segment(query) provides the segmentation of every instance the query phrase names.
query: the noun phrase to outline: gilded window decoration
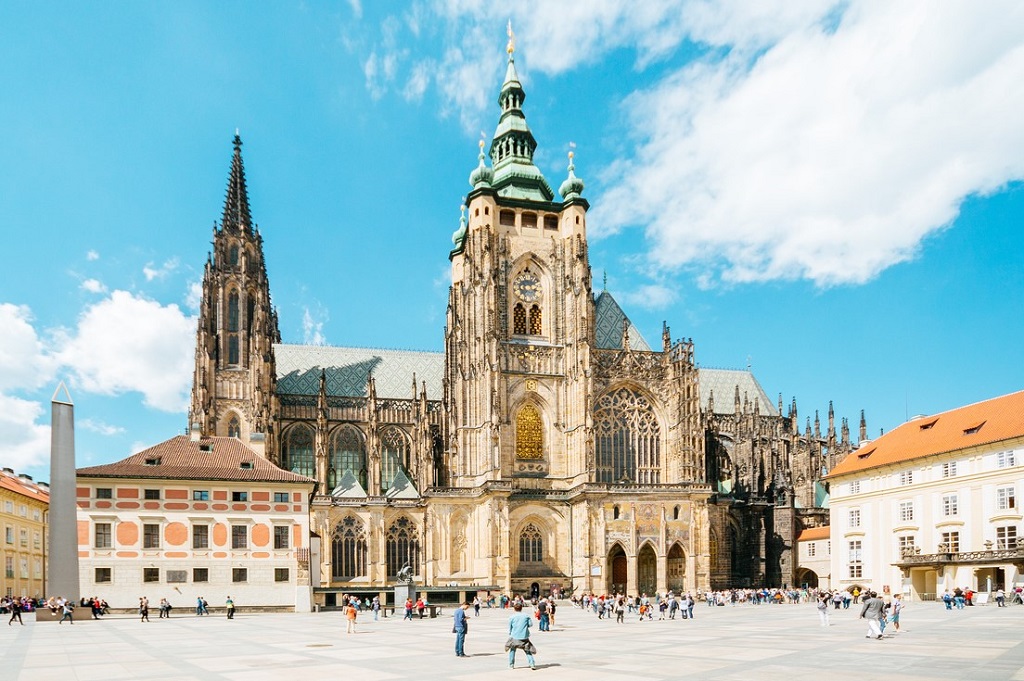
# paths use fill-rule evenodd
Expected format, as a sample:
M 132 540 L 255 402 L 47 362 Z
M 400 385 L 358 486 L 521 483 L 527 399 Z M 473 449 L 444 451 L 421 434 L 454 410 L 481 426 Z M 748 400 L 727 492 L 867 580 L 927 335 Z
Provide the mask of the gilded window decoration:
M 381 437 L 381 487 L 383 491 L 390 488 L 399 470 L 404 471 L 408 476 L 409 466 L 409 454 L 410 448 L 408 439 L 400 428 L 392 426 L 386 429 Z
M 543 425 L 539 411 L 533 405 L 527 404 L 520 409 L 516 419 L 516 455 L 518 459 L 526 459 L 531 460 L 542 459 L 544 455 L 544 446 Z
M 414 575 L 420 573 L 419 555 L 420 551 L 418 532 L 413 522 L 403 516 L 394 521 L 387 529 L 386 538 L 386 567 L 388 576 L 395 576 L 406 564 L 410 566 Z
M 525 335 L 527 332 L 527 324 L 526 311 L 524 307 L 521 303 L 517 303 L 513 309 L 513 333 L 517 335 Z
M 328 464 L 328 488 L 332 489 L 340 483 L 346 472 L 351 472 L 359 482 L 362 487 L 366 490 L 366 456 L 364 439 L 360 431 L 353 426 L 347 425 L 339 428 L 331 435 Z
M 536 304 L 531 306 L 529 313 L 529 333 L 532 335 L 542 335 L 542 312 L 540 307 Z
M 597 481 L 607 483 L 625 483 L 656 484 L 660 482 L 660 427 L 652 406 L 648 399 L 631 389 L 623 387 L 603 395 L 597 402 L 595 414 Z
M 332 539 L 332 579 L 337 580 L 345 580 L 367 576 L 367 542 L 363 522 L 352 516 L 347 516 L 335 528 Z
M 519 541 L 519 561 L 522 563 L 536 563 L 543 562 L 543 542 L 541 532 L 531 523 L 526 526 L 520 534 Z
M 313 434 L 311 429 L 304 425 L 297 425 L 290 430 L 286 436 L 284 443 L 282 461 L 282 468 L 309 477 L 315 477 L 315 466 L 313 444 Z

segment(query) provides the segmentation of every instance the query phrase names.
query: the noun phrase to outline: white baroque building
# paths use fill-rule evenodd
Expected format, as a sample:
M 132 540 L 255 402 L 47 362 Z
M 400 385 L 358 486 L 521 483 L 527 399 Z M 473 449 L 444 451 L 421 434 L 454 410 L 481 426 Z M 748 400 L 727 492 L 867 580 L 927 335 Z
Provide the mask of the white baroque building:
M 1009 588 L 1024 581 L 1024 548 L 1018 543 L 1022 517 L 1019 499 L 1024 484 L 1024 392 L 1017 392 L 934 415 L 916 417 L 877 439 L 863 442 L 828 475 L 831 490 L 832 586 L 899 590 L 917 600 L 929 600 L 957 587 L 983 592 Z

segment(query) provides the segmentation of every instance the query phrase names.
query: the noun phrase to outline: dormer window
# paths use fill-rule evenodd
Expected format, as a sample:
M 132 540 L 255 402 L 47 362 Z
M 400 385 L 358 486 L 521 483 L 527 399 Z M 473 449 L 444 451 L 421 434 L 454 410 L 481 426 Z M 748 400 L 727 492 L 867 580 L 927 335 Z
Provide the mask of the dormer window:
M 240 463 L 240 469 L 247 470 L 252 469 L 253 467 L 253 463 L 249 461 L 244 461 Z
M 205 453 L 213 453 L 213 444 L 208 442 L 204 442 L 199 444 L 199 451 Z
M 156 466 L 160 465 L 161 461 L 161 457 L 150 457 L 145 459 L 145 465 L 150 466 Z

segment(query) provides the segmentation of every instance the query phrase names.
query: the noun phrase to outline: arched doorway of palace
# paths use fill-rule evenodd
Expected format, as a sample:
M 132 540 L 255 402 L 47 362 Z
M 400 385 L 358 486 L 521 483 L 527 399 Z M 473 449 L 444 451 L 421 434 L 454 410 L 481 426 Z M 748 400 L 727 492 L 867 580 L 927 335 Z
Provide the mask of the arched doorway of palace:
M 640 594 L 654 595 L 657 591 L 657 558 L 653 547 L 649 544 L 644 544 L 639 553 L 637 559 L 637 587 Z
M 817 588 L 819 585 L 819 579 L 817 574 L 812 570 L 805 568 L 800 568 L 797 572 L 797 585 L 803 588 Z
M 627 558 L 621 545 L 615 544 L 609 553 L 608 558 L 608 577 L 607 590 L 608 594 L 626 594 L 627 572 Z

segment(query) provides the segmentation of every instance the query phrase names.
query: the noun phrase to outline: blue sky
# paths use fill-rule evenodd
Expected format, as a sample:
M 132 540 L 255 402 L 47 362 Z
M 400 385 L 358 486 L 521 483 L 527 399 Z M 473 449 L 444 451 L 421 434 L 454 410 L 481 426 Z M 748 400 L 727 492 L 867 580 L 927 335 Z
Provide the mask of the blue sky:
M 78 465 L 113 461 L 183 430 L 191 378 L 197 290 L 214 220 L 220 218 L 235 128 L 240 128 L 253 216 L 263 233 L 271 287 L 286 342 L 441 350 L 449 271 L 447 257 L 481 132 L 488 141 L 497 121 L 496 98 L 505 66 L 506 22 L 511 15 L 517 38 L 516 63 L 527 92 L 524 110 L 539 144 L 537 163 L 554 187 L 564 179 L 568 145 L 576 144 L 576 174 L 585 180 L 595 289 L 606 284 L 653 345 L 666 319 L 675 337 L 693 337 L 701 366 L 752 369 L 770 396 L 797 397 L 801 420 L 833 402 L 855 424 L 864 408 L 872 437 L 917 413 L 932 413 L 1024 388 L 1024 272 L 1020 237 L 1024 205 L 1024 88 L 1024 7 L 1018 3 L 732 2 L 597 0 L 579 4 L 530 0 L 503 7 L 481 0 L 369 3 L 332 3 L 5 3 L 0 6 L 0 227 L 6 260 L 0 298 L 0 464 L 47 480 L 49 400 L 59 380 L 66 380 L 76 404 Z

